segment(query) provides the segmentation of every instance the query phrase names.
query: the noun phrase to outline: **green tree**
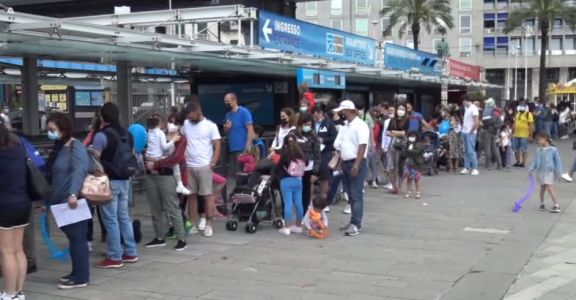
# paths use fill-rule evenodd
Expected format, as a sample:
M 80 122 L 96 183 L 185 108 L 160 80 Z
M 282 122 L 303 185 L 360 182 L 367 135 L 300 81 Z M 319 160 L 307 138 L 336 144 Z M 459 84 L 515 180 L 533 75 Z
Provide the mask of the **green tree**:
M 539 73 L 539 88 L 538 93 L 539 99 L 544 100 L 546 95 L 547 86 L 546 75 L 546 59 L 550 29 L 554 19 L 559 18 L 563 19 L 566 24 L 574 31 L 576 27 L 576 7 L 569 6 L 564 0 L 527 0 L 523 1 L 516 1 L 523 3 L 522 7 L 514 10 L 509 15 L 504 31 L 507 34 L 520 27 L 524 28 L 523 24 L 526 19 L 533 19 L 537 20 L 539 33 L 541 34 L 541 47 Z
M 384 36 L 390 36 L 394 27 L 399 26 L 398 34 L 401 39 L 410 27 L 415 49 L 419 49 L 419 38 L 422 26 L 429 33 L 435 28 L 445 35 L 447 29 L 452 29 L 454 26 L 454 20 L 451 11 L 451 7 L 450 0 L 390 0 L 389 5 L 380 11 L 380 16 L 389 16 L 390 22 L 383 32 Z

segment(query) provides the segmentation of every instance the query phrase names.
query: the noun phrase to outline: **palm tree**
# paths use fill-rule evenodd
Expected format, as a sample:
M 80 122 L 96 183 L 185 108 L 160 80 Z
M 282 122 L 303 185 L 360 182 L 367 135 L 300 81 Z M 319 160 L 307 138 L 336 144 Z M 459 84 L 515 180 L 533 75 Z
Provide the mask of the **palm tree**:
M 380 16 L 389 16 L 390 20 L 389 24 L 382 34 L 389 37 L 394 27 L 399 26 L 399 30 L 398 34 L 401 39 L 409 27 L 412 33 L 414 45 L 414 49 L 418 50 L 419 46 L 419 37 L 422 25 L 429 34 L 434 27 L 439 30 L 442 34 L 446 33 L 447 28 L 452 29 L 454 26 L 454 20 L 451 11 L 451 7 L 450 0 L 390 0 L 389 5 L 380 11 Z
M 545 98 L 547 88 L 546 73 L 546 58 L 548 47 L 548 43 L 550 27 L 554 19 L 559 18 L 563 19 L 566 24 L 574 31 L 576 27 L 576 7 L 568 6 L 564 0 L 525 0 L 521 1 L 526 5 L 511 12 L 508 18 L 506 25 L 504 29 L 504 33 L 508 34 L 519 27 L 523 27 L 523 22 L 527 19 L 538 19 L 538 28 L 541 35 L 541 44 L 539 78 L 539 88 L 538 97 L 543 101 Z

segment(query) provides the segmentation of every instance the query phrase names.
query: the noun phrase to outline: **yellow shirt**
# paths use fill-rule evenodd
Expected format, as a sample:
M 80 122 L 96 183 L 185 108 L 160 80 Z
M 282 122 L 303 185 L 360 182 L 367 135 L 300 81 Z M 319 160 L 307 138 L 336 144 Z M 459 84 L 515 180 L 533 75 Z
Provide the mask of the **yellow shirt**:
M 514 125 L 514 137 L 519 138 L 528 138 L 530 134 L 530 129 L 534 121 L 531 113 L 518 112 L 516 115 Z

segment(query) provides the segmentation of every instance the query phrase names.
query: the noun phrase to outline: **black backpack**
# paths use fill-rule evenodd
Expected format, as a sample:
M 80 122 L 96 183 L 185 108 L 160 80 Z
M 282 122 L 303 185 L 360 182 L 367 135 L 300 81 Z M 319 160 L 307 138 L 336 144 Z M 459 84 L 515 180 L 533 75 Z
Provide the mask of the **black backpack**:
M 104 131 L 114 137 L 116 144 L 115 150 L 110 162 L 104 162 L 107 172 L 112 173 L 107 175 L 117 179 L 128 179 L 135 174 L 138 168 L 138 162 L 131 145 L 130 144 L 128 133 L 121 136 L 113 129 L 111 128 Z

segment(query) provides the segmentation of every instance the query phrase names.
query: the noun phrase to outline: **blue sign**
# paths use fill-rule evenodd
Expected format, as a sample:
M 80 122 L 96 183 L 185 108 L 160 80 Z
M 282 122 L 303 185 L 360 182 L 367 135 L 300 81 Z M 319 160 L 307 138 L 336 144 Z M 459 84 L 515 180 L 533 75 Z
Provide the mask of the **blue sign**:
M 264 48 L 267 48 L 330 59 L 339 61 L 369 65 L 374 65 L 376 60 L 375 55 L 376 44 L 375 40 L 365 37 L 344 32 L 282 16 L 259 9 L 259 45 Z
M 385 68 L 390 69 L 404 70 L 408 71 L 414 68 L 419 70 L 422 74 L 439 76 L 441 73 L 441 63 L 439 57 L 434 54 L 413 49 L 390 43 L 386 43 L 384 47 L 384 62 Z
M 297 74 L 297 84 L 300 85 L 305 82 L 310 88 L 329 89 L 342 89 L 342 90 L 346 88 L 346 81 L 345 74 L 340 72 L 327 71 L 321 70 L 311 69 L 299 68 Z
M 226 92 L 234 92 L 237 96 L 239 104 L 251 111 L 255 125 L 275 125 L 274 83 L 256 83 L 254 84 L 202 84 L 198 85 L 198 94 L 203 110 L 204 115 L 209 119 L 217 124 L 223 124 L 227 111 L 224 105 L 224 97 Z

